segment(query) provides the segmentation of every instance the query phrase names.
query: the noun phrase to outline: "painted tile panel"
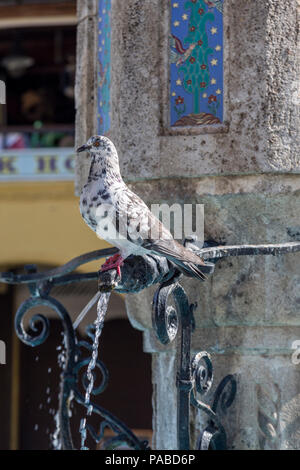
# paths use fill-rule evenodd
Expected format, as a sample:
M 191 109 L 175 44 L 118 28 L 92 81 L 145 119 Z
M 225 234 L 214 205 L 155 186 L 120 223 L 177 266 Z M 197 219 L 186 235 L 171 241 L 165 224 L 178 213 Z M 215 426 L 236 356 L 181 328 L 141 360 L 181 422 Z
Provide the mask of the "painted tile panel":
M 102 135 L 108 132 L 110 128 L 110 78 L 111 46 L 111 0 L 99 0 L 98 9 L 98 107 L 98 133 Z
M 170 44 L 170 123 L 172 127 L 214 125 L 223 123 L 223 0 L 170 0 L 171 11 Z

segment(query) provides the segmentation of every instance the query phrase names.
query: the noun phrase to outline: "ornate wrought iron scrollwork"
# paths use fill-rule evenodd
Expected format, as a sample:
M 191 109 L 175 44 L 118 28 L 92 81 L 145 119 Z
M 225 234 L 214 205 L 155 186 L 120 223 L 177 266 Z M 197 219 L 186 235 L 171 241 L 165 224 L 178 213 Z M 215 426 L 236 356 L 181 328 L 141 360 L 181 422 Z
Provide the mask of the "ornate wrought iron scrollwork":
M 197 353 L 191 360 L 191 334 L 195 325 L 193 312 L 196 305 L 189 304 L 185 291 L 179 283 L 180 275 L 174 265 L 163 258 L 157 256 L 129 257 L 122 268 L 122 280 L 117 282 L 117 271 L 107 271 L 99 276 L 97 272 L 81 274 L 72 271 L 81 265 L 116 253 L 117 249 L 112 248 L 89 253 L 78 257 L 58 268 L 38 274 L 33 266 L 28 266 L 25 274 L 0 273 L 0 282 L 12 284 L 27 284 L 31 297 L 23 302 L 16 313 L 15 324 L 16 334 L 25 344 L 35 347 L 46 341 L 49 333 L 49 321 L 43 314 L 34 314 L 29 323 L 30 329 L 37 335 L 26 333 L 24 326 L 24 315 L 34 307 L 47 306 L 56 312 L 62 322 L 65 334 L 66 360 L 62 371 L 58 418 L 59 422 L 61 447 L 67 449 L 74 449 L 70 428 L 69 408 L 72 399 L 87 409 L 84 397 L 79 388 L 79 377 L 88 360 L 83 354 L 83 349 L 90 354 L 91 348 L 90 342 L 78 340 L 69 315 L 63 305 L 50 295 L 51 291 L 55 286 L 92 280 L 99 280 L 99 291 L 137 292 L 151 285 L 160 284 L 154 298 L 153 307 L 153 326 L 159 340 L 165 345 L 173 341 L 180 330 L 179 367 L 177 377 L 178 401 L 178 449 L 189 449 L 189 409 L 191 404 L 206 414 L 209 420 L 199 439 L 199 448 L 204 449 L 213 448 L 222 449 L 226 448 L 226 433 L 219 416 L 219 412 L 226 412 L 233 402 L 236 392 L 236 381 L 233 375 L 226 376 L 217 387 L 211 406 L 199 400 L 196 394 L 204 395 L 211 389 L 213 378 L 212 362 L 208 352 Z M 96 443 L 102 442 L 107 427 L 115 434 L 104 442 L 103 448 L 114 448 L 124 443 L 131 448 L 140 450 L 148 448 L 148 442 L 139 440 L 124 424 L 108 411 L 98 405 L 92 404 L 93 412 L 102 419 L 97 431 L 88 424 L 86 428 Z M 222 246 L 208 246 L 200 250 L 195 249 L 203 259 L 215 262 L 221 258 L 229 256 L 252 255 L 274 255 L 300 251 L 300 241 L 285 244 L 271 245 Z M 102 376 L 101 383 L 93 388 L 93 395 L 103 392 L 108 379 L 108 373 L 103 363 L 97 361 L 96 365 Z M 175 308 L 167 304 L 171 295 L 175 302 Z M 208 263 L 207 270 L 213 272 L 213 265 Z M 89 329 L 88 336 L 93 340 L 93 331 Z M 83 375 L 83 389 L 87 385 Z
M 33 308 L 45 306 L 55 311 L 63 324 L 66 351 L 61 380 L 58 417 L 60 449 L 74 449 L 73 441 L 70 428 L 70 407 L 72 400 L 86 408 L 91 405 L 92 412 L 102 418 L 98 433 L 91 425 L 87 425 L 87 430 L 96 443 L 105 440 L 101 447 L 110 449 L 124 444 L 129 448 L 140 450 L 148 448 L 148 442 L 139 440 L 129 428 L 111 413 L 98 405 L 92 403 L 87 405 L 79 387 L 80 374 L 88 364 L 90 359 L 84 356 L 84 351 L 91 353 L 92 345 L 87 341 L 78 341 L 70 316 L 64 306 L 50 295 L 51 289 L 56 285 L 83 281 L 91 279 L 97 279 L 99 273 L 77 274 L 69 274 L 68 270 L 90 261 L 94 256 L 97 260 L 110 254 L 113 249 L 99 251 L 79 257 L 66 264 L 64 270 L 60 268 L 43 273 L 37 273 L 33 266 L 27 269 L 27 274 L 22 275 L 9 273 L 3 273 L 0 277 L 6 281 L 15 284 L 23 283 L 28 285 L 31 294 L 30 298 L 24 301 L 18 309 L 15 318 L 15 330 L 20 340 L 26 344 L 33 347 L 40 346 L 49 336 L 49 322 L 46 316 L 41 314 L 34 314 L 29 321 L 29 327 L 36 335 L 29 334 L 24 327 L 24 317 Z M 93 386 L 92 395 L 97 395 L 103 392 L 108 382 L 108 372 L 102 361 L 96 360 L 96 367 L 102 376 L 101 384 Z M 94 331 L 92 324 L 87 331 L 88 338 L 93 340 Z M 114 435 L 104 440 L 104 433 L 108 427 Z M 82 386 L 86 391 L 87 385 L 85 374 L 82 374 Z
M 176 276 L 159 287 L 154 297 L 152 318 L 154 331 L 161 343 L 166 345 L 174 340 L 180 327 L 181 331 L 180 340 L 180 347 L 179 366 L 177 374 L 178 402 L 177 408 L 178 424 L 178 449 L 190 449 L 189 414 L 190 404 L 205 412 L 210 418 L 209 426 L 204 431 L 200 439 L 200 449 L 217 448 L 226 448 L 226 433 L 217 414 L 218 403 L 221 398 L 222 406 L 230 407 L 236 392 L 236 383 L 233 376 L 227 376 L 220 384 L 216 391 L 214 402 L 212 407 L 196 399 L 196 393 L 205 394 L 210 390 L 213 380 L 213 369 L 210 355 L 204 351 L 196 354 L 191 361 L 190 355 L 191 343 L 191 334 L 195 324 L 193 312 L 196 305 L 189 304 L 187 296 L 183 288 L 178 282 L 179 276 Z M 232 394 L 225 402 L 222 396 L 225 387 L 230 381 L 232 385 Z M 167 305 L 171 294 L 175 300 L 176 308 Z
M 196 398 L 198 393 L 205 396 L 210 390 L 213 383 L 213 368 L 210 355 L 206 352 L 202 352 L 195 355 L 192 361 L 192 373 L 194 381 L 194 386 L 191 395 L 191 404 L 198 409 L 205 413 L 209 418 L 208 424 L 199 437 L 197 448 L 200 450 L 205 450 L 212 449 L 223 450 L 227 449 L 227 441 L 226 432 L 218 414 L 218 410 L 224 413 L 232 404 L 236 395 L 237 385 L 236 378 L 232 375 L 228 375 L 222 379 L 215 392 L 212 407 Z

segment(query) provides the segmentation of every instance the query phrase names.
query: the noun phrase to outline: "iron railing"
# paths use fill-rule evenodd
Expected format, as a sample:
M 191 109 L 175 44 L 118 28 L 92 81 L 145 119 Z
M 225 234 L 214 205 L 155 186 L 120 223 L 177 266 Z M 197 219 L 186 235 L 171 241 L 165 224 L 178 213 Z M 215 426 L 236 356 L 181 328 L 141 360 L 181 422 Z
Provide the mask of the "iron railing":
M 34 265 L 26 265 L 24 274 L 0 273 L 0 282 L 17 285 L 24 284 L 28 285 L 30 296 L 18 308 L 15 318 L 15 329 L 19 339 L 29 346 L 35 347 L 46 341 L 49 333 L 49 321 L 44 315 L 36 314 L 32 316 L 29 324 L 33 332 L 38 332 L 37 325 L 41 324 L 39 333 L 34 336 L 25 331 L 23 323 L 25 314 L 34 307 L 44 305 L 55 311 L 62 322 L 65 335 L 66 357 L 61 379 L 58 416 L 59 426 L 59 438 L 62 449 L 74 449 L 70 426 L 70 415 L 69 410 L 72 399 L 87 409 L 91 403 L 86 403 L 85 398 L 80 391 L 80 374 L 87 366 L 90 360 L 92 345 L 89 341 L 79 341 L 69 314 L 63 305 L 51 295 L 52 289 L 57 286 L 95 280 L 99 281 L 99 293 L 114 290 L 121 293 L 135 293 L 151 285 L 159 284 L 153 303 L 153 327 L 159 341 L 165 345 L 171 342 L 180 334 L 179 349 L 179 359 L 176 384 L 178 392 L 177 407 L 178 423 L 177 427 L 178 449 L 190 449 L 189 411 L 191 405 L 207 415 L 209 419 L 208 424 L 202 431 L 198 441 L 198 449 L 227 449 L 226 431 L 221 421 L 219 412 L 230 407 L 237 393 L 237 384 L 234 375 L 227 375 L 217 387 L 212 404 L 208 404 L 198 398 L 210 391 L 213 380 L 213 369 L 210 355 L 203 351 L 191 357 L 191 337 L 195 324 L 193 312 L 196 306 L 189 303 L 187 296 L 180 282 L 181 275 L 173 264 L 159 256 L 131 256 L 126 259 L 121 271 L 122 277 L 118 279 L 116 270 L 101 272 L 82 273 L 74 272 L 77 268 L 94 260 L 99 260 L 118 252 L 114 247 L 82 255 L 55 269 L 39 273 Z M 148 441 L 142 441 L 123 423 L 111 413 L 100 406 L 92 404 L 92 412 L 99 416 L 100 422 L 98 431 L 88 424 L 86 428 L 96 443 L 103 441 L 106 427 L 113 431 L 113 437 L 105 441 L 103 448 L 114 449 L 125 443 L 128 447 L 138 450 L 149 449 Z M 197 251 L 206 262 L 205 272 L 212 274 L 215 264 L 219 259 L 229 256 L 254 255 L 272 255 L 285 254 L 300 251 L 300 241 L 282 244 L 264 245 L 222 246 L 206 243 L 202 249 Z M 105 388 L 108 378 L 107 369 L 101 361 L 97 360 L 96 365 L 102 376 L 101 384 L 93 388 L 92 395 L 100 394 Z M 88 339 L 94 341 L 94 326 L 90 325 L 87 330 Z M 196 249 L 192 242 L 187 241 L 186 246 L 191 249 Z M 171 295 L 175 302 L 175 307 L 168 305 Z M 83 376 L 83 387 L 87 388 L 86 376 Z

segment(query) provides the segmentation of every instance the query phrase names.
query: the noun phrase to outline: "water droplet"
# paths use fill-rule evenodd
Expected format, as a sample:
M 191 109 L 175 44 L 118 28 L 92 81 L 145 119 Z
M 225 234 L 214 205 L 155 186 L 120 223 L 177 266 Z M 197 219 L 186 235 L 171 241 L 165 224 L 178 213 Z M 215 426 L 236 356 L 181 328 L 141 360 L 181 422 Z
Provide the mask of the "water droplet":
M 60 438 L 60 430 L 59 415 L 57 411 L 54 417 L 55 423 L 55 430 L 53 434 L 51 435 L 51 439 L 54 450 L 61 450 L 62 446 Z

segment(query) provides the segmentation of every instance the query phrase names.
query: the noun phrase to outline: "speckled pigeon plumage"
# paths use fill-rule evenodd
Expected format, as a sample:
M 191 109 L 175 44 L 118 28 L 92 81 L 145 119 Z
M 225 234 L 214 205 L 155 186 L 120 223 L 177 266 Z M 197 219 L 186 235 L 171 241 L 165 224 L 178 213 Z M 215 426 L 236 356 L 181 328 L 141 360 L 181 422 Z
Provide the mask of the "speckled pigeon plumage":
M 84 220 L 91 229 L 96 232 L 97 236 L 107 241 L 120 249 L 120 253 L 109 259 L 105 264 L 103 269 L 117 268 L 120 274 L 120 266 L 125 258 L 132 254 L 138 255 L 153 254 L 164 256 L 177 265 L 178 269 L 185 274 L 202 280 L 206 278 L 200 268 L 205 264 L 197 254 L 189 250 L 173 239 L 171 234 L 151 212 L 143 201 L 127 187 L 120 174 L 118 155 L 115 146 L 106 136 L 92 136 L 86 144 L 78 148 L 76 152 L 88 151 L 91 157 L 91 163 L 88 179 L 82 190 L 80 200 L 80 211 Z

